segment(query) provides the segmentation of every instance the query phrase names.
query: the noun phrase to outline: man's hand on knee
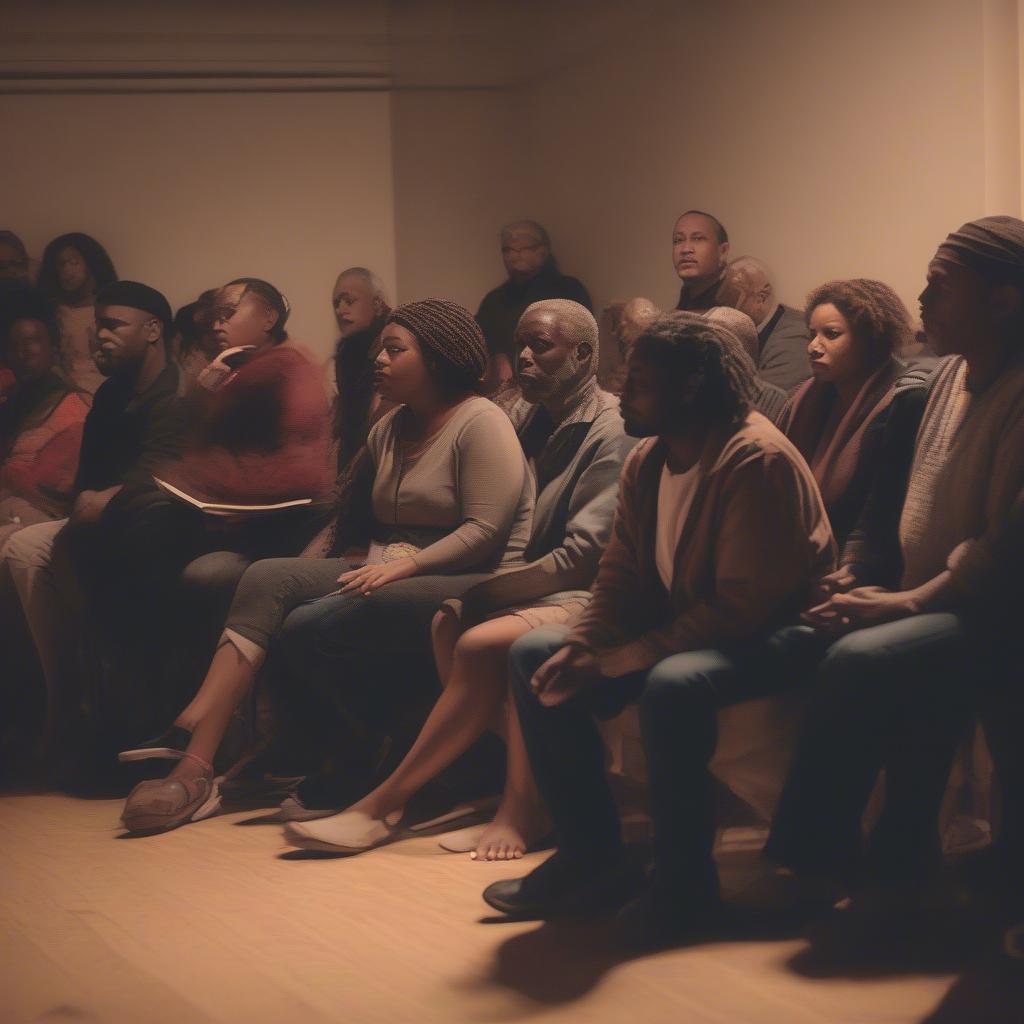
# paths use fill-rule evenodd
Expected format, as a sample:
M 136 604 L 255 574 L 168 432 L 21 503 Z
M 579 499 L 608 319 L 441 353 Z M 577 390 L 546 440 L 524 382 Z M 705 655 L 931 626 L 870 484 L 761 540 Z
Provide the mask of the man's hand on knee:
M 552 707 L 565 703 L 599 678 L 600 674 L 596 655 L 591 651 L 575 645 L 568 645 L 561 648 L 540 667 L 531 678 L 530 685 L 532 691 L 543 706 Z

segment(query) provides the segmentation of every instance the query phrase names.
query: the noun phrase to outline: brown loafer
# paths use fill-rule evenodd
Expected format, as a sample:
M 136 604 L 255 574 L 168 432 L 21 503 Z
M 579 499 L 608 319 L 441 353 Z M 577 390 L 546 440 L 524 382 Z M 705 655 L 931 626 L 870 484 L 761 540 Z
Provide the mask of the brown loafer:
M 169 778 L 161 780 L 149 780 L 139 783 L 128 796 L 121 819 L 126 831 L 137 834 L 155 834 L 173 829 L 190 822 L 201 820 L 216 813 L 220 807 L 219 778 L 214 778 L 212 772 L 186 779 Z

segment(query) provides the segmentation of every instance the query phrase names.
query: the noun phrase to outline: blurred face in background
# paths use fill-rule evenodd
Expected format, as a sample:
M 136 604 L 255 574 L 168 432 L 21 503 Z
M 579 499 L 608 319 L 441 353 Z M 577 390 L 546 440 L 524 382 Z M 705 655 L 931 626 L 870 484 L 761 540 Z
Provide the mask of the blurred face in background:
M 18 380 L 22 382 L 38 379 L 50 371 L 55 364 L 57 354 L 53 341 L 45 324 L 41 321 L 30 318 L 20 318 L 13 323 L 8 333 L 6 349 L 7 362 Z
M 72 246 L 66 246 L 57 254 L 56 263 L 58 282 L 63 292 L 70 297 L 76 296 L 95 290 L 95 282 L 84 257 L 78 249 Z
M 509 278 L 514 281 L 527 281 L 539 272 L 550 257 L 550 249 L 534 231 L 522 227 L 503 233 L 501 240 L 501 249 L 503 261 Z
M 359 275 L 342 275 L 336 281 L 332 297 L 332 303 L 337 324 L 342 339 L 369 328 L 383 310 L 383 302 L 379 295 L 375 295 L 368 282 Z

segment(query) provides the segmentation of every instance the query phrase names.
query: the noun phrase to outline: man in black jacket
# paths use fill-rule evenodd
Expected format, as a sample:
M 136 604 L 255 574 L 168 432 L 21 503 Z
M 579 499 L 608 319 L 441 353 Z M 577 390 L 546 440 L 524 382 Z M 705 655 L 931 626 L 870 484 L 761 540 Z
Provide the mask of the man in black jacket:
M 486 382 L 489 393 L 509 384 L 513 375 L 515 329 L 522 314 L 529 305 L 542 300 L 561 298 L 576 301 L 592 312 L 590 296 L 583 284 L 575 278 L 561 273 L 552 252 L 550 239 L 544 227 L 535 221 L 525 220 L 503 226 L 501 233 L 501 253 L 509 279 L 484 297 L 475 316 L 486 338 L 490 357 Z
M 49 728 L 53 729 L 67 657 L 75 650 L 75 585 L 65 559 L 68 546 L 87 551 L 109 504 L 126 484 L 148 481 L 155 466 L 179 453 L 184 433 L 184 419 L 178 397 L 178 371 L 165 352 L 173 315 L 165 297 L 154 289 L 138 282 L 116 281 L 96 296 L 96 365 L 108 379 L 98 389 L 86 420 L 75 487 L 76 496 L 70 518 L 27 527 L 12 536 L 2 552 L 6 568 L 22 606 L 39 658 L 49 694 Z

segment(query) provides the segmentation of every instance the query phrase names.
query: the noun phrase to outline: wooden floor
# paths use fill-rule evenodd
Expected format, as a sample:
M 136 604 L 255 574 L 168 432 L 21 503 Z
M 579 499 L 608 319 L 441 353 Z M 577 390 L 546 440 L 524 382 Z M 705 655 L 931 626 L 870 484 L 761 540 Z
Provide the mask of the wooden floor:
M 56 795 L 0 797 L 0 1021 L 165 1022 L 289 1022 L 418 1022 L 673 1022 L 731 1024 L 842 1022 L 880 1024 L 929 1020 L 956 974 L 921 972 L 811 978 L 799 965 L 807 940 L 735 941 L 624 960 L 602 927 L 489 922 L 479 893 L 488 882 L 517 874 L 540 860 L 538 854 L 514 865 L 483 865 L 440 851 L 432 838 L 419 838 L 349 860 L 286 860 L 279 827 L 244 824 L 253 813 L 222 816 L 155 838 L 118 839 L 119 802 L 78 800 Z M 969 1012 L 961 1018 L 943 1014 L 941 1020 L 981 1021 Z

